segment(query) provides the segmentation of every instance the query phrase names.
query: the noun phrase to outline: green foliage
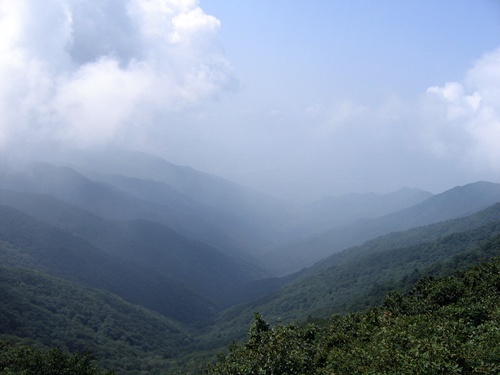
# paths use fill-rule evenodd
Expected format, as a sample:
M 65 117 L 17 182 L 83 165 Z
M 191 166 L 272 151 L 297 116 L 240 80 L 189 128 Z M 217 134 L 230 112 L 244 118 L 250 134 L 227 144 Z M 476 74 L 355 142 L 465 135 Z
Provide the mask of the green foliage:
M 272 328 L 260 315 L 256 316 L 245 345 L 231 345 L 228 354 L 215 364 L 212 373 L 230 373 L 234 367 L 216 367 L 229 362 L 237 366 L 244 360 L 247 373 L 305 373 L 360 372 L 359 367 L 380 373 L 392 373 L 384 364 L 392 361 L 408 372 L 425 373 L 419 365 L 441 374 L 456 369 L 482 371 L 480 366 L 471 363 L 473 357 L 485 363 L 484 372 L 497 368 L 491 365 L 500 353 L 491 343 L 498 339 L 498 311 L 487 296 L 484 301 L 471 302 L 471 295 L 458 279 L 450 277 L 438 287 L 433 286 L 436 280 L 426 277 L 409 296 L 402 297 L 423 275 L 449 275 L 451 271 L 500 254 L 499 205 L 490 216 L 477 215 L 473 221 L 447 223 L 384 237 L 338 255 L 304 273 L 294 282 L 275 293 L 253 303 L 226 310 L 214 326 L 185 328 L 160 315 L 129 304 L 109 293 L 80 287 L 31 271 L 0 267 L 0 338 L 59 348 L 65 353 L 89 350 L 94 352 L 99 366 L 116 369 L 121 374 L 172 374 L 176 369 L 196 371 L 205 358 L 212 358 L 214 350 L 243 337 L 251 324 L 254 311 L 261 311 L 271 323 L 284 322 Z M 111 257 L 104 255 L 85 241 L 7 210 L 0 224 L 0 264 L 10 263 L 28 268 L 39 267 L 42 271 L 59 270 L 59 276 L 79 283 L 110 289 L 126 298 L 131 292 L 137 298 L 147 297 L 150 307 L 159 301 L 176 301 L 176 305 L 163 303 L 163 307 L 176 309 L 174 316 L 192 321 L 191 314 L 211 318 L 212 304 L 200 304 L 193 310 L 193 301 L 186 297 L 186 289 L 174 284 L 169 288 L 156 282 L 150 268 L 135 267 L 125 261 L 110 267 Z M 361 311 L 382 301 L 387 291 L 400 290 L 386 297 L 383 307 L 363 314 L 332 318 L 329 325 L 311 324 L 306 327 L 288 322 L 320 321 L 334 313 Z M 128 249 L 138 252 L 146 242 L 131 242 Z M 143 238 L 154 240 L 153 232 L 145 231 Z M 451 360 L 446 363 L 440 353 L 446 353 Z M 405 367 L 405 360 L 415 364 L 415 368 Z M 443 332 L 441 337 L 431 337 L 434 331 Z M 139 238 L 128 226 L 131 237 Z M 396 336 L 408 331 L 409 337 Z M 435 361 L 436 365 L 428 365 L 426 361 Z M 251 351 L 253 356 L 241 359 Z M 468 338 L 468 346 L 461 341 Z M 377 337 L 382 346 L 371 337 Z M 459 309 L 463 300 L 468 301 Z
M 65 352 L 80 352 L 91 351 L 100 365 L 109 369 L 116 369 L 121 374 L 137 374 L 141 371 L 151 374 L 158 374 L 165 370 L 173 360 L 192 340 L 184 328 L 161 315 L 131 304 L 105 291 L 78 287 L 62 280 L 32 271 L 0 266 L 0 338 L 59 348 Z
M 270 260 L 282 274 L 298 271 L 305 266 L 310 266 L 327 257 L 344 249 L 363 244 L 364 242 L 389 233 L 405 231 L 411 228 L 420 227 L 454 218 L 462 217 L 484 209 L 491 205 L 497 204 L 496 211 L 496 220 L 499 220 L 500 205 L 498 205 L 500 193 L 500 185 L 486 182 L 479 182 L 455 188 L 434 196 L 417 205 L 384 216 L 366 220 L 359 220 L 347 225 L 337 226 L 326 232 L 310 236 L 305 239 L 274 250 L 270 255 Z M 461 230 L 469 230 L 473 228 L 475 223 L 471 223 Z M 419 238 L 418 243 L 423 241 Z
M 0 341 L 0 373 L 7 375 L 21 374 L 26 375 L 113 375 L 113 372 L 101 370 L 93 364 L 94 360 L 93 356 L 88 353 L 77 353 L 70 355 L 64 353 L 58 349 L 54 349 L 43 351 L 30 346 L 17 345 L 4 341 Z
M 500 221 L 496 221 L 465 232 L 454 233 L 428 242 L 418 243 L 413 230 L 379 239 L 359 248 L 349 249 L 340 256 L 334 256 L 337 262 L 327 259 L 328 267 L 319 265 L 276 292 L 249 304 L 237 306 L 227 310 L 220 314 L 211 332 L 202 339 L 209 345 L 221 344 L 225 345 L 233 339 L 243 339 L 254 312 L 259 311 L 272 323 L 305 322 L 311 317 L 318 318 L 327 318 L 332 314 L 343 314 L 364 310 L 381 302 L 386 294 L 392 290 L 408 291 L 421 278 L 427 275 L 445 275 L 461 268 L 469 267 L 481 260 L 487 260 L 500 254 Z M 433 226 L 427 230 L 443 233 L 443 223 L 438 228 Z M 424 238 L 434 238 L 434 234 L 428 234 L 423 230 L 418 230 Z M 483 216 L 475 216 L 474 221 L 484 223 Z M 411 246 L 402 246 L 405 242 L 405 233 Z M 454 227 L 462 227 L 459 222 L 455 222 Z M 488 218 L 491 210 L 486 210 Z M 500 204 L 495 210 L 500 209 Z
M 115 257 L 136 262 L 174 277 L 205 296 L 209 296 L 220 302 L 232 303 L 228 296 L 234 288 L 262 275 L 255 267 L 251 268 L 243 262 L 237 261 L 205 243 L 191 240 L 162 224 L 147 220 L 118 221 L 103 218 L 56 199 L 49 196 L 0 190 L 0 203 L 22 211 L 32 217 L 57 228 L 67 233 L 85 240 L 102 251 Z M 162 208 L 161 201 L 166 195 L 151 191 L 142 198 L 157 196 L 158 202 L 150 208 Z M 200 227 L 195 224 L 193 216 L 189 215 L 189 225 L 197 228 L 196 232 L 201 231 Z M 178 220 L 171 220 L 168 224 L 179 224 Z M 142 181 L 145 184 L 153 182 Z M 171 210 L 166 211 L 172 215 Z
M 333 316 L 326 325 L 321 327 L 309 324 L 300 327 L 295 324 L 279 325 L 270 329 L 260 315 L 256 315 L 248 340 L 242 345 L 233 344 L 205 371 L 209 374 L 319 374 L 456 374 L 491 374 L 500 372 L 500 257 L 459 275 L 436 278 L 423 278 L 406 297 L 396 291 L 388 295 L 381 306 L 363 312 L 342 317 L 338 315 Z M 255 327 L 268 327 L 261 331 Z
M 210 369 L 209 373 L 220 374 L 232 374 L 236 373 L 249 374 L 307 374 L 312 373 L 316 348 L 314 344 L 317 328 L 312 325 L 305 328 L 300 328 L 295 325 L 277 326 L 272 329 L 261 317 L 257 315 L 247 342 L 242 347 L 234 344 L 229 346 L 227 356 L 220 355 L 219 361 L 225 365 L 217 365 Z M 259 327 L 264 329 L 259 331 Z
M 104 289 L 121 297 L 129 302 L 143 306 L 169 317 L 188 324 L 198 324 L 202 321 L 207 321 L 214 313 L 216 304 L 188 287 L 182 282 L 166 273 L 141 264 L 112 257 L 81 238 L 67 233 L 55 227 L 36 220 L 14 209 L 0 205 L 0 265 L 6 265 L 33 269 L 88 287 Z M 115 232 L 118 240 L 128 241 L 120 236 L 120 232 Z M 113 228 L 103 225 L 104 230 Z

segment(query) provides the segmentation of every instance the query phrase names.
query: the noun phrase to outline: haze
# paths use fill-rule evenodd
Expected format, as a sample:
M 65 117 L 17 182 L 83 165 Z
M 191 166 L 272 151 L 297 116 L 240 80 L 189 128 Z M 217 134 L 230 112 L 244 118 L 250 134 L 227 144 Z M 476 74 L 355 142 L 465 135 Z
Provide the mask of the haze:
M 479 180 L 500 181 L 500 2 L 495 0 L 389 1 L 343 1 L 105 0 L 0 0 L 0 149 L 4 155 L 42 157 L 55 150 L 78 148 L 123 148 L 151 152 L 179 165 L 187 165 L 292 201 L 309 201 L 323 196 L 357 192 L 385 192 L 408 186 L 439 192 L 453 186 Z

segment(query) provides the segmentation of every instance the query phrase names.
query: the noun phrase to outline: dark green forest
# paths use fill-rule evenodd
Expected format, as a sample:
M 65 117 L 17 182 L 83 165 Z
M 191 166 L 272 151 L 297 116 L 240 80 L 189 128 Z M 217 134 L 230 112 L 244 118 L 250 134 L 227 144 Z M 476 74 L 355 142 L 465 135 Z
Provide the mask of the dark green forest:
M 139 370 L 157 374 L 162 369 L 167 368 L 172 359 L 179 355 L 191 340 L 189 332 L 178 323 L 137 305 L 133 305 L 106 291 L 79 287 L 65 281 L 34 271 L 9 267 L 0 267 L 0 288 L 1 292 L 0 323 L 0 337 L 15 342 L 37 345 L 47 348 L 57 348 L 66 353 L 76 353 L 91 352 L 102 366 L 123 373 L 130 370 Z
M 405 296 L 398 292 L 390 292 L 381 305 L 360 313 L 343 316 L 335 315 L 319 323 L 277 325 L 272 327 L 257 313 L 246 340 L 243 344 L 231 344 L 207 370 L 208 374 L 246 374 L 250 375 L 261 374 L 420 374 L 495 374 L 500 372 L 500 257 L 453 276 L 422 278 Z
M 390 292 L 379 306 L 369 308 L 363 312 L 344 315 L 334 315 L 327 319 L 320 319 L 310 322 L 271 325 L 256 312 L 246 340 L 240 344 L 232 343 L 200 372 L 208 374 L 346 374 L 350 373 L 421 374 L 491 374 L 500 372 L 500 258 L 496 257 L 475 267 L 446 276 L 428 276 L 420 279 L 408 293 Z M 70 374 L 95 375 L 112 373 L 96 367 L 93 356 L 89 352 L 77 351 L 70 355 L 58 348 L 41 349 L 25 344 L 0 341 L 0 370 L 6 374 Z M 158 343 L 151 343 L 151 338 L 137 336 L 133 330 L 134 318 L 127 309 L 123 331 L 107 332 L 100 336 L 108 336 L 108 365 L 117 365 L 118 373 L 129 370 L 125 364 L 133 365 L 129 358 L 141 356 L 143 360 L 151 357 L 145 345 L 162 346 L 161 337 L 169 336 L 167 330 L 156 333 Z M 54 336 L 73 336 L 78 340 L 79 332 L 54 332 Z M 41 329 L 47 322 L 39 322 L 26 329 Z M 33 281 L 58 282 L 44 276 L 36 275 L 39 279 Z M 53 300 L 46 302 L 46 308 L 58 309 Z M 156 373 L 154 367 L 150 367 L 136 373 Z M 128 350 L 116 346 L 119 341 L 130 346 Z M 141 344 L 143 351 L 131 349 Z M 487 246 L 500 246 L 499 240 Z M 15 272 L 7 273 L 7 277 L 15 277 Z M 121 319 L 114 315 L 106 319 Z M 133 345 L 132 340 L 144 340 Z M 82 294 L 73 298 L 81 301 Z M 86 344 L 84 339 L 79 339 L 80 344 Z M 5 282 L 6 276 L 4 271 L 2 281 Z M 103 307 L 96 307 L 96 314 Z M 76 322 L 75 328 L 82 329 Z M 159 362 L 162 354 L 157 353 Z
M 31 346 L 21 345 L 14 345 L 8 342 L 0 341 L 0 370 L 2 374 L 9 375 L 16 375 L 20 374 L 29 375 L 41 374 L 68 375 L 114 375 L 114 372 L 103 370 L 94 365 L 94 359 L 91 353 L 77 353 L 69 355 L 59 349 L 41 350 Z
M 307 316 L 287 324 L 277 322 L 272 330 L 259 313 L 252 324 L 241 322 L 235 323 L 234 331 L 225 333 L 237 338 L 241 328 L 247 330 L 251 324 L 250 336 L 244 344 L 230 344 L 227 354 L 222 356 L 207 370 L 211 373 L 241 373 L 232 366 L 247 366 L 258 353 L 275 353 L 274 359 L 289 353 L 296 353 L 296 358 L 283 358 L 283 363 L 274 363 L 260 372 L 253 372 L 260 362 L 253 363 L 248 373 L 291 373 L 291 367 L 284 367 L 283 372 L 270 372 L 274 366 L 298 366 L 308 373 L 309 369 L 331 371 L 332 365 L 324 361 L 331 357 L 344 361 L 366 356 L 386 364 L 380 353 L 390 348 L 380 346 L 380 335 L 388 335 L 384 340 L 391 340 L 390 335 L 412 334 L 417 336 L 396 339 L 411 345 L 421 345 L 424 351 L 437 344 L 436 351 L 447 355 L 453 350 L 466 351 L 466 347 L 455 348 L 441 347 L 447 343 L 439 342 L 444 335 L 458 344 L 458 337 L 469 338 L 487 328 L 477 340 L 488 347 L 488 353 L 498 340 L 499 306 L 499 259 L 492 257 L 500 255 L 500 235 L 470 250 L 463 252 L 443 262 L 438 262 L 419 274 L 422 278 L 414 280 L 403 278 L 396 291 L 389 292 L 379 307 L 370 307 L 362 312 L 343 315 L 334 314 L 329 317 Z M 184 373 L 190 369 L 201 373 L 215 352 L 208 349 L 221 346 L 217 337 L 220 333 L 218 325 L 208 327 L 210 334 L 204 337 L 173 322 L 160 315 L 130 304 L 107 292 L 93 289 L 83 289 L 65 281 L 36 272 L 3 266 L 0 270 L 0 287 L 2 291 L 1 325 L 2 337 L 17 345 L 34 345 L 50 352 L 49 348 L 60 350 L 66 354 L 92 352 L 101 368 L 113 369 L 120 373 Z M 459 275 L 438 277 L 429 275 L 443 274 L 450 275 L 463 268 L 494 258 L 494 260 Z M 330 353 L 335 343 L 343 342 L 342 351 Z M 396 351 L 403 344 L 390 341 L 391 350 Z M 352 302 L 353 307 L 366 302 L 362 296 Z M 373 364 L 353 364 L 351 369 L 369 367 Z M 415 366 L 422 364 L 427 354 L 415 360 Z M 416 283 L 402 296 L 403 286 Z M 344 374 L 348 371 L 347 367 L 334 370 Z M 436 325 L 422 330 L 428 321 Z M 336 331 L 337 338 L 326 339 Z M 438 366 L 447 366 L 440 358 Z M 324 358 L 318 358 L 319 353 L 326 353 Z M 388 319 L 385 325 L 381 325 L 382 319 Z M 438 337 L 430 337 L 437 332 L 441 332 Z M 391 370 L 373 370 L 378 373 Z M 426 332 L 429 337 L 418 336 Z M 306 357 L 311 363 L 302 362 Z M 400 361 L 409 360 L 403 356 Z
M 305 321 L 311 318 L 326 318 L 333 314 L 356 312 L 380 303 L 386 294 L 392 290 L 407 291 L 421 278 L 428 275 L 445 275 L 465 267 L 469 267 L 480 260 L 500 256 L 499 238 L 500 234 L 500 221 L 496 221 L 500 204 L 484 211 L 485 216 L 477 215 L 406 232 L 399 232 L 379 238 L 358 248 L 353 248 L 343 253 L 336 254 L 308 270 L 296 279 L 275 292 L 253 302 L 232 307 L 221 312 L 218 316 L 211 331 L 201 337 L 200 343 L 208 347 L 215 342 L 225 343 L 235 337 L 243 338 L 255 312 L 259 312 L 273 324 Z M 473 227 L 472 221 L 479 225 L 477 229 L 445 235 L 433 240 L 437 232 L 449 233 L 454 228 L 462 228 L 463 221 L 468 222 Z M 418 244 L 415 233 L 420 233 L 424 242 Z M 491 224 L 483 225 L 486 216 L 494 220 Z M 405 247 L 405 243 L 411 244 Z
M 370 194 L 327 199 L 299 209 L 221 179 L 155 159 L 148 162 L 136 155 L 142 167 L 140 175 L 85 174 L 72 168 L 38 163 L 0 170 L 0 373 L 41 374 L 163 374 L 396 373 L 398 368 L 405 373 L 490 373 L 498 370 L 498 259 L 500 250 L 500 185 L 481 181 L 435 195 L 415 189 L 405 189 L 384 195 Z

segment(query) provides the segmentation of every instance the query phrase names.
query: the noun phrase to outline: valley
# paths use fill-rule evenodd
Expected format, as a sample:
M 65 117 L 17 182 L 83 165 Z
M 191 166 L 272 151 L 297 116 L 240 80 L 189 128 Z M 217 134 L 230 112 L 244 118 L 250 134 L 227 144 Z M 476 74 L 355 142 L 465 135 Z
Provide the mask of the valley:
M 0 375 L 407 375 L 500 374 L 500 0 L 372 1 L 76 0 L 0 0 Z
M 256 312 L 273 326 L 329 320 L 331 316 L 358 313 L 382 303 L 390 292 L 408 293 L 421 278 L 447 275 L 500 256 L 500 184 L 482 181 L 452 188 L 439 194 L 408 188 L 385 194 L 349 194 L 303 205 L 292 204 L 188 167 L 181 167 L 149 154 L 120 151 L 112 155 L 78 152 L 66 156 L 63 162 L 2 162 L 0 173 L 0 281 L 2 303 L 0 309 L 0 340 L 43 348 L 57 348 L 67 353 L 91 351 L 100 367 L 122 374 L 147 374 L 201 373 L 217 354 L 233 341 L 244 340 Z

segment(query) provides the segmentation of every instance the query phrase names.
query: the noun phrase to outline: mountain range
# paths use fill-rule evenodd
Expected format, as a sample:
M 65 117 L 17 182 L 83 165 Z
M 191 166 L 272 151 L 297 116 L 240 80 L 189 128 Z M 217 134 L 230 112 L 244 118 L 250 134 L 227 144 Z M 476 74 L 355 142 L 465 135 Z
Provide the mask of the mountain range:
M 456 187 L 436 195 L 418 189 L 404 188 L 388 194 L 351 194 L 297 206 L 188 167 L 177 166 L 153 155 L 120 151 L 115 153 L 95 152 L 71 152 L 62 161 L 20 162 L 2 161 L 0 165 L 0 270 L 4 306 L 0 311 L 0 339 L 7 337 L 47 345 L 54 343 L 70 350 L 87 346 L 98 352 L 101 363 L 128 371 L 110 359 L 104 346 L 116 347 L 117 352 L 129 354 L 131 371 L 161 371 L 170 372 L 174 368 L 195 370 L 201 358 L 209 358 L 217 348 L 244 336 L 254 312 L 259 311 L 273 322 L 299 321 L 362 310 L 381 301 L 387 292 L 394 289 L 407 290 L 421 277 L 445 272 L 480 259 L 499 255 L 500 217 L 500 183 L 478 182 Z M 157 338 L 148 342 L 151 328 L 137 324 L 134 337 L 124 334 L 121 314 L 130 309 L 138 321 L 152 319 L 167 332 L 166 343 Z M 63 328 L 52 334 L 36 325 L 51 319 L 51 313 L 72 334 L 65 335 Z M 67 295 L 75 295 L 68 310 L 83 309 L 89 316 L 74 321 L 75 312 L 63 312 Z M 75 331 L 86 332 L 79 345 Z M 107 312 L 101 315 L 91 306 L 101 306 Z M 23 316 L 23 308 L 37 313 Z M 158 346 L 163 346 L 170 354 L 164 356 Z M 155 355 L 139 358 L 150 349 Z
M 461 217 L 477 212 L 499 201 L 500 197 L 500 185 L 488 182 L 478 182 L 454 188 L 439 194 L 434 195 L 412 206 L 375 218 L 360 219 L 355 222 L 334 227 L 327 231 L 311 235 L 304 239 L 276 248 L 264 255 L 267 259 L 268 263 L 273 265 L 273 269 L 281 274 L 285 274 L 298 271 L 304 267 L 308 267 L 334 253 L 353 246 L 359 245 L 370 239 L 389 233 L 427 225 L 445 220 Z

